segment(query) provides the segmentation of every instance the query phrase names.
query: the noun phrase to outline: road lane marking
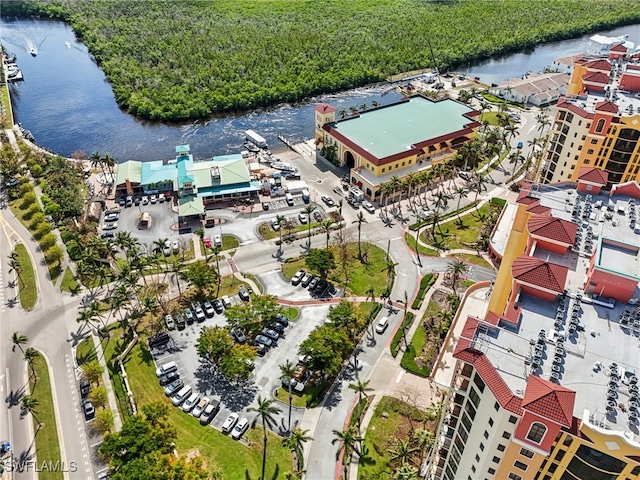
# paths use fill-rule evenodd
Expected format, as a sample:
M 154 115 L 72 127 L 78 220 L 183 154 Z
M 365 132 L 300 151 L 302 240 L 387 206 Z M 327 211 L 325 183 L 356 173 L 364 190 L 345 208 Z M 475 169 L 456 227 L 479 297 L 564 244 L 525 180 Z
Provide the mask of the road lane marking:
M 396 383 L 399 383 L 404 373 L 403 369 L 402 371 L 400 371 L 396 379 Z

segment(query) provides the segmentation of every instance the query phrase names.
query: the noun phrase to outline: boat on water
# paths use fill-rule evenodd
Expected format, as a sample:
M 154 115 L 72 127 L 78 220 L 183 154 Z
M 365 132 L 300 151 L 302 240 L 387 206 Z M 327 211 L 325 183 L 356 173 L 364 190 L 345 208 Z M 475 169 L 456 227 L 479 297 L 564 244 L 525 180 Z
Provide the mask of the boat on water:
M 11 64 L 15 62 L 17 58 L 15 54 L 16 53 L 13 53 L 8 55 L 4 53 L 3 58 L 4 62 L 8 64 Z
M 38 52 L 35 46 L 29 46 L 29 52 L 33 57 L 37 56 Z
M 597 34 L 590 37 L 589 44 L 587 48 L 587 53 L 596 56 L 608 56 L 610 50 L 613 46 L 621 44 L 631 50 L 634 48 L 634 43 L 627 40 L 629 36 L 628 34 L 613 37 Z
M 259 152 L 260 150 L 257 146 L 252 143 L 248 142 L 247 141 L 244 145 L 244 148 L 249 151 L 255 153 Z
M 68 41 L 66 41 L 65 44 L 66 47 L 69 48 L 71 47 L 71 43 Z

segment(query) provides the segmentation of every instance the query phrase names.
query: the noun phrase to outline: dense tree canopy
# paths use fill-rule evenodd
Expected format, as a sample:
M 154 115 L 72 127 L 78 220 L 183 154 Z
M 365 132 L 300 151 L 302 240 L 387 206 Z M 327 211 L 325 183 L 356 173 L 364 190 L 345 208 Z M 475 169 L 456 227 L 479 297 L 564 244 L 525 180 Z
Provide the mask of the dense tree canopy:
M 388 0 L 263 1 L 241 0 L 200 1 L 196 0 L 51 0 L 47 2 L 29 2 L 26 8 L 18 2 L 3 5 L 3 15 L 29 14 L 36 11 L 68 20 L 101 65 L 112 85 L 117 102 L 137 116 L 161 120 L 204 117 L 214 112 L 245 109 L 300 99 L 315 94 L 351 88 L 386 79 L 391 74 L 434 67 L 428 42 L 433 46 L 437 65 L 441 70 L 479 58 L 485 57 L 640 19 L 640 11 L 627 3 L 610 0 L 539 0 L 532 2 L 517 0 L 472 0 L 450 1 Z

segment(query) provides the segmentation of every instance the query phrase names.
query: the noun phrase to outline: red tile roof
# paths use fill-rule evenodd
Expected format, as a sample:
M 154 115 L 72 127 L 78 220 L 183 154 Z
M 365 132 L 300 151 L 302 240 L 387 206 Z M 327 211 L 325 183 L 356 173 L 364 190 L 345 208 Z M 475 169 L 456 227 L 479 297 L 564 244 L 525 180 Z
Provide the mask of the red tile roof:
M 527 384 L 522 402 L 522 408 L 566 427 L 571 427 L 573 420 L 573 411 L 575 400 L 576 392 L 536 376 L 530 375 L 527 380 Z
M 602 59 L 597 59 L 586 62 L 584 66 L 589 70 L 611 71 L 612 66 L 610 62 L 606 60 Z
M 577 178 L 579 182 L 582 181 L 599 185 L 604 186 L 607 184 L 608 178 L 608 172 L 594 167 L 582 167 L 579 171 Z
M 532 204 L 528 209 L 527 207 L 527 212 L 529 212 L 533 214 L 544 215 L 550 215 L 551 209 L 548 207 L 538 204 Z
M 609 49 L 609 51 L 626 52 L 627 52 L 627 47 L 626 47 L 622 44 L 616 44 Z
M 618 112 L 618 107 L 615 103 L 608 101 L 604 101 L 596 103 L 595 110 L 617 114 Z
M 562 266 L 541 260 L 537 258 L 524 255 L 522 255 L 515 259 L 512 265 L 512 275 L 514 279 L 523 283 L 536 286 L 559 293 L 563 293 L 568 271 L 567 267 Z
M 554 217 L 542 215 L 533 215 L 528 221 L 527 226 L 529 233 L 536 236 L 555 241 L 560 242 L 569 246 L 574 244 L 576 236 L 578 225 L 573 222 Z
M 314 107 L 315 110 L 322 113 L 328 113 L 335 112 L 336 108 L 331 105 L 326 103 L 322 103 Z
M 518 415 L 522 415 L 522 410 L 521 405 L 522 399 L 513 394 L 510 389 L 501 376 L 496 370 L 484 353 L 478 351 L 471 348 L 467 348 L 461 351 L 456 348 L 456 352 L 454 353 L 454 357 L 473 365 L 476 370 L 485 383 L 490 389 L 495 397 L 502 407 L 509 411 Z
M 605 85 L 609 83 L 609 77 L 605 74 L 601 72 L 591 73 L 585 74 L 582 78 L 583 82 L 595 83 Z

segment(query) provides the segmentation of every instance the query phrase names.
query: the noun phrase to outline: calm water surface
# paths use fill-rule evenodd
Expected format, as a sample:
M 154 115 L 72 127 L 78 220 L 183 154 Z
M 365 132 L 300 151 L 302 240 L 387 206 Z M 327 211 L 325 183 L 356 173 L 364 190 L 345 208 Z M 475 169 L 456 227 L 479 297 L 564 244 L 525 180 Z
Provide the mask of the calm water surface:
M 328 102 L 340 109 L 375 101 L 384 104 L 398 100 L 400 95 L 386 86 L 359 89 L 310 99 L 306 102 L 294 105 L 284 104 L 276 107 L 181 124 L 163 124 L 139 120 L 121 110 L 115 102 L 111 88 L 84 45 L 76 40 L 70 27 L 61 22 L 26 20 L 6 21 L 0 22 L 0 38 L 7 51 L 16 53 L 18 64 L 24 75 L 25 81 L 10 86 L 15 120 L 31 131 L 39 145 L 61 155 L 70 156 L 73 151 L 82 150 L 89 154 L 94 151 L 109 152 L 119 161 L 134 159 L 144 161 L 173 158 L 175 145 L 189 143 L 195 158 L 200 159 L 222 154 L 240 152 L 246 129 L 253 129 L 265 137 L 274 150 L 282 145 L 277 139 L 278 133 L 294 141 L 314 136 L 313 108 L 316 103 Z M 590 34 L 577 39 L 543 45 L 529 52 L 510 55 L 481 62 L 470 67 L 468 73 L 486 83 L 498 82 L 532 71 L 540 71 L 557 57 L 585 51 Z M 601 33 L 614 36 L 629 33 L 631 41 L 640 41 L 640 24 Z M 27 52 L 29 43 L 36 45 L 39 54 L 34 58 Z

